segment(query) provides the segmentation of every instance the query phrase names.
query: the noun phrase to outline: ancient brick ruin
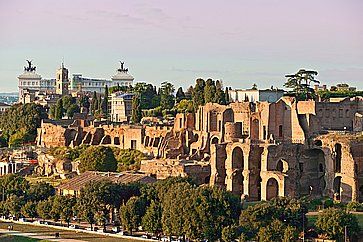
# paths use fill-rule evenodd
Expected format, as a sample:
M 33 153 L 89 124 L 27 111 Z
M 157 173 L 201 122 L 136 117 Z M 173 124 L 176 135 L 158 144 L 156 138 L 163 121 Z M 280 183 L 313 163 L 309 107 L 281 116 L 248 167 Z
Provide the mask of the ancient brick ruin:
M 335 102 L 296 101 L 293 97 L 284 97 L 275 103 L 259 102 L 239 102 L 223 105 L 209 103 L 200 107 L 195 114 L 177 114 L 173 126 L 135 126 L 89 125 L 79 120 L 67 125 L 61 125 L 48 121 L 43 121 L 42 126 L 38 131 L 38 144 L 43 147 L 60 146 L 74 146 L 83 144 L 100 145 L 111 145 L 120 147 L 138 149 L 148 154 L 152 158 L 142 163 L 142 171 L 153 174 L 160 178 L 181 175 L 194 177 L 198 182 L 223 187 L 239 195 L 247 195 L 249 200 L 268 200 L 277 196 L 297 196 L 310 195 L 314 197 L 328 196 L 340 201 L 363 201 L 363 140 L 362 136 L 363 118 L 363 98 L 348 98 Z

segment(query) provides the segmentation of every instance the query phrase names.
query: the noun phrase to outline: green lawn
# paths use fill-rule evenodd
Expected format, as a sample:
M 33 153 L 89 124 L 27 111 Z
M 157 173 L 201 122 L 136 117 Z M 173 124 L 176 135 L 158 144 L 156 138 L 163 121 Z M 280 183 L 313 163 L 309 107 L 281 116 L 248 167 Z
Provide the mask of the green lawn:
M 0 241 L 3 242 L 38 242 L 42 241 L 43 242 L 47 242 L 44 240 L 40 240 L 32 238 L 21 236 L 10 235 L 4 234 L 0 234 Z
M 117 242 L 115 241 L 124 242 L 134 242 L 137 240 L 126 239 L 106 236 L 94 234 L 70 231 L 66 230 L 62 230 L 48 227 L 39 226 L 25 225 L 21 224 L 11 223 L 13 226 L 13 230 L 18 231 L 32 233 L 38 233 L 44 236 L 51 238 L 55 238 L 54 236 L 55 232 L 60 232 L 60 238 L 69 239 L 76 239 L 86 241 L 94 242 L 98 242 L 102 239 L 102 242 Z M 0 222 L 0 229 L 6 229 L 10 223 Z M 26 241 L 40 241 L 38 240 L 23 240 Z M 5 241 L 17 241 L 19 240 L 3 240 Z

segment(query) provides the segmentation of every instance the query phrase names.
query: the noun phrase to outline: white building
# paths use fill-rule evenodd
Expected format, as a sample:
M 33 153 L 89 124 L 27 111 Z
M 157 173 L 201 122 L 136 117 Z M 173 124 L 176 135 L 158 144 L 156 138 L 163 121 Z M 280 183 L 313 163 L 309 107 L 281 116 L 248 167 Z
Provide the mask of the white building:
M 17 172 L 17 164 L 13 161 L 0 161 L 0 176 L 2 176 L 8 174 L 13 174 Z
M 263 90 L 253 89 L 244 89 L 246 90 L 240 89 L 237 89 L 233 90 L 228 90 L 229 97 L 230 101 L 235 102 L 245 102 L 243 101 L 255 102 L 260 101 L 258 102 L 266 101 L 270 103 L 275 102 L 280 99 L 283 95 L 284 94 L 284 90 L 278 89 L 267 89 Z
M 127 122 L 129 121 L 132 114 L 132 99 L 134 95 L 125 93 L 116 92 L 109 95 L 109 102 L 108 107 L 110 116 L 110 120 L 113 122 Z
M 55 79 L 42 79 L 41 75 L 37 74 L 36 71 L 36 67 L 32 66 L 32 62 L 30 61 L 26 61 L 28 62 L 28 66 L 24 68 L 24 72 L 20 75 L 18 77 L 19 98 L 19 102 L 24 103 L 24 94 L 25 94 L 27 90 L 31 92 L 39 91 L 43 91 L 47 93 L 55 93 L 56 81 Z
M 89 92 L 104 93 L 106 84 L 108 88 L 116 86 L 129 86 L 133 84 L 134 77 L 128 73 L 128 69 L 123 67 L 125 63 L 121 62 L 121 67 L 117 70 L 116 74 L 112 76 L 110 80 L 108 79 L 101 79 L 87 78 L 82 76 L 82 74 L 73 74 L 70 84 L 70 88 L 69 88 L 71 92 Z
M 11 105 L 4 103 L 0 102 L 0 113 L 4 112 L 11 107 Z
M 18 76 L 19 100 L 20 103 L 25 103 L 25 99 L 30 100 L 26 97 L 29 93 L 44 92 L 47 94 L 52 94 L 67 95 L 68 93 L 85 92 L 91 92 L 104 93 L 106 85 L 109 87 L 118 86 L 129 86 L 133 84 L 134 77 L 128 73 L 128 69 L 123 67 L 125 63 L 121 62 L 121 66 L 111 78 L 112 79 L 102 79 L 86 78 L 79 74 L 74 74 L 70 81 L 68 79 L 68 69 L 64 68 L 63 64 L 56 72 L 56 79 L 43 79 L 40 74 L 36 74 L 36 67 L 32 65 L 32 61 L 27 61 L 29 65 L 24 67 L 24 72 Z

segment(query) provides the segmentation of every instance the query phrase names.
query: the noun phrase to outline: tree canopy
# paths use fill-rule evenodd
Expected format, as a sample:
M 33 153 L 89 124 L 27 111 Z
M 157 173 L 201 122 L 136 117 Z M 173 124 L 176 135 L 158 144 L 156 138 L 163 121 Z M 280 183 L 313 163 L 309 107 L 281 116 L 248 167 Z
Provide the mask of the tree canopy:
M 113 172 L 117 170 L 117 161 L 110 147 L 98 146 L 90 146 L 80 155 L 79 160 L 80 160 L 79 169 L 82 172 L 90 170 L 97 171 L 111 171 Z

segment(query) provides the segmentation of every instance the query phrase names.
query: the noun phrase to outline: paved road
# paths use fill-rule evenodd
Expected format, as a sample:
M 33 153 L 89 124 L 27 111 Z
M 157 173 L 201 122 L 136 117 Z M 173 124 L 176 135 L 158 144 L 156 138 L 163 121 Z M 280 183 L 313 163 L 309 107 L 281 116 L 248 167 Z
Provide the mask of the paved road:
M 309 212 L 305 215 L 312 216 L 320 214 L 319 213 L 319 211 L 315 211 L 313 212 Z M 361 212 L 351 211 L 350 213 L 358 215 L 363 215 L 363 212 Z
M 68 242 L 84 242 L 83 240 L 69 239 L 65 239 L 59 238 L 57 239 L 53 237 L 55 236 L 47 236 L 41 235 L 38 233 L 29 233 L 17 231 L 11 230 L 13 231 L 11 231 L 4 229 L 0 229 L 0 233 L 2 234 L 6 234 L 22 236 L 27 237 L 43 240 L 54 241 L 58 241 L 63 242 L 61 241 Z

